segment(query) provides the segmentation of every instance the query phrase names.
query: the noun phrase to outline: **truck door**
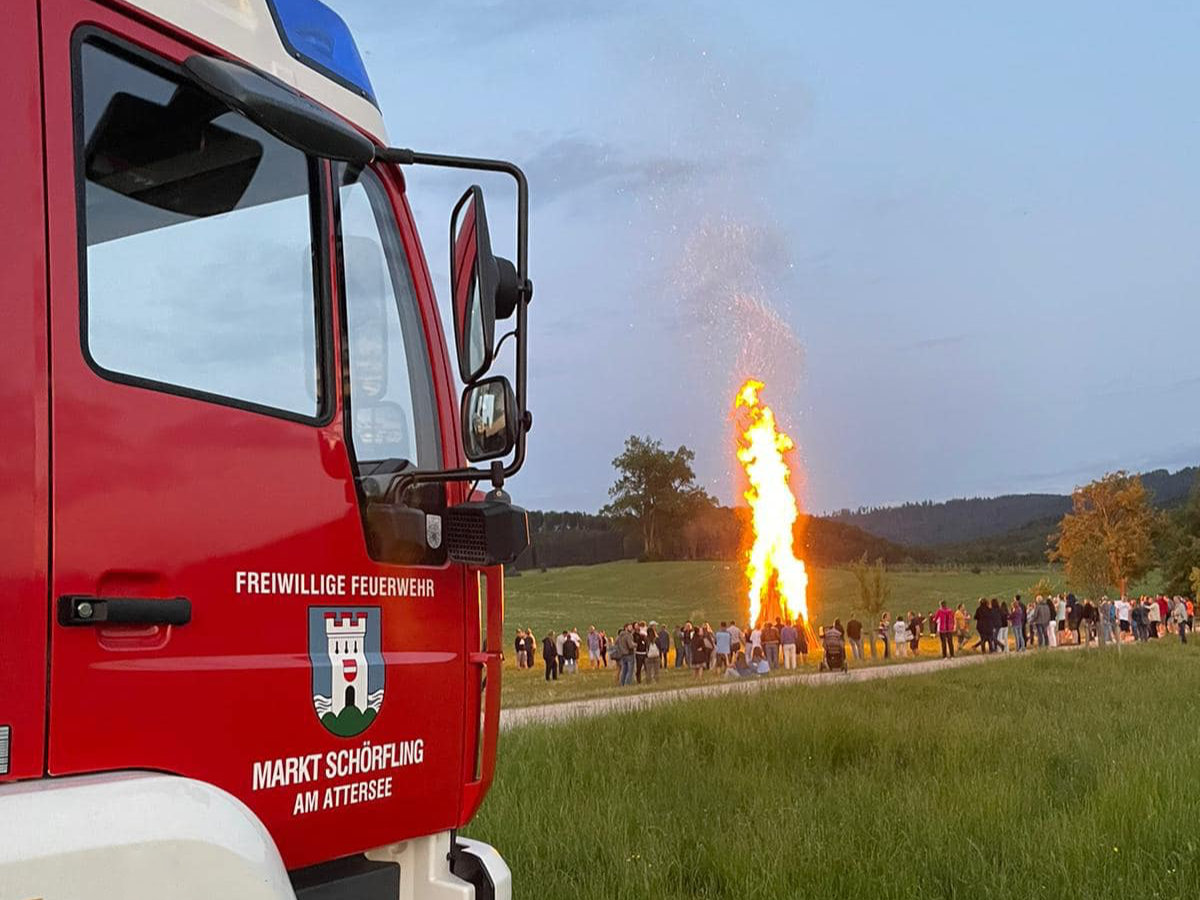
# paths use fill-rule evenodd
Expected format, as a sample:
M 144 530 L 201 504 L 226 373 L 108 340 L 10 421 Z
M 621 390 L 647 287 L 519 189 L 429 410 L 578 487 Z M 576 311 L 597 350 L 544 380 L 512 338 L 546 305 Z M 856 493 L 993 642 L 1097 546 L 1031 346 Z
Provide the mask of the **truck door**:
M 355 475 L 366 444 L 377 439 L 418 467 L 443 465 L 439 420 L 451 389 L 434 376 L 428 332 L 433 300 L 416 286 L 404 249 L 414 245 L 395 185 L 369 172 L 348 174 L 285 145 L 190 85 L 178 65 L 201 47 L 94 3 L 60 2 L 42 7 L 51 277 L 51 660 L 48 770 L 54 775 L 120 769 L 157 769 L 211 782 L 244 800 L 269 827 L 290 868 L 454 826 L 461 794 L 466 671 L 462 569 L 428 555 L 405 567 L 377 562 L 370 557 Z M 356 218 L 343 236 L 339 197 Z M 370 333 L 356 341 L 356 316 Z M 350 417 L 350 393 L 364 398 Z

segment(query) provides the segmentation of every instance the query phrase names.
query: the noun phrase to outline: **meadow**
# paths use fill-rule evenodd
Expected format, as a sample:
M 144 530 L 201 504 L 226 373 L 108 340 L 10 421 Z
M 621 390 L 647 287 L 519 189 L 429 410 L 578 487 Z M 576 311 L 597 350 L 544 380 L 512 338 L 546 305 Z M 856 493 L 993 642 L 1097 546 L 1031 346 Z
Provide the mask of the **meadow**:
M 503 686 L 503 704 L 512 707 L 587 698 L 616 692 L 614 670 L 588 671 L 585 647 L 579 673 L 552 683 L 545 682 L 540 657 L 540 640 L 548 632 L 574 626 L 584 635 L 591 624 L 613 635 L 622 623 L 633 620 L 657 620 L 673 627 L 687 620 L 710 623 L 716 629 L 721 621 L 745 621 L 744 575 L 736 564 L 721 562 L 675 562 L 641 563 L 631 561 L 529 572 L 506 579 L 505 645 L 508 650 Z M 1059 587 L 1062 574 L 1048 567 L 984 569 L 977 574 L 968 569 L 913 569 L 890 572 L 892 594 L 888 609 L 894 615 L 914 610 L 927 614 L 944 598 L 953 606 L 966 601 L 970 610 L 981 595 L 1011 598 L 1014 593 L 1026 594 L 1043 576 Z M 847 621 L 858 605 L 858 586 L 849 568 L 812 569 L 809 590 L 812 621 L 817 624 L 832 622 L 838 616 Z M 538 643 L 539 656 L 534 671 L 518 671 L 511 645 L 517 628 L 532 628 Z M 690 671 L 666 668 L 657 686 L 646 685 L 626 690 L 650 690 L 694 686 Z M 922 641 L 921 657 L 940 656 L 937 639 Z M 810 653 L 808 671 L 817 669 L 819 653 Z
M 569 896 L 580 900 L 657 897 L 736 898 L 855 897 L 886 898 L 1173 898 L 1194 896 L 1200 873 L 1195 821 L 1200 821 L 1200 797 L 1191 774 L 1200 748 L 1200 732 L 1191 720 L 1200 683 L 1200 647 L 1171 640 L 1115 650 L 1041 651 L 934 674 L 826 687 L 792 687 L 731 698 L 688 699 L 642 712 L 620 713 L 568 725 L 529 725 L 503 734 L 496 782 L 468 834 L 494 843 L 515 872 L 515 897 Z

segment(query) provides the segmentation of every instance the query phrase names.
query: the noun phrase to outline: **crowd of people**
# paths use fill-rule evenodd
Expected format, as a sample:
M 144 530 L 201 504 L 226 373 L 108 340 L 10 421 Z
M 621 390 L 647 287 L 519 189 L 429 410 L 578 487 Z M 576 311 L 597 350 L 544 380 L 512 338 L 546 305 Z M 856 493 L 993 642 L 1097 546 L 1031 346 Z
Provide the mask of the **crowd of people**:
M 778 668 L 793 669 L 807 661 L 811 635 L 802 623 L 780 619 L 757 626 L 739 627 L 736 623 L 722 621 L 715 630 L 708 622 L 697 625 L 689 621 L 672 628 L 654 621 L 626 622 L 613 636 L 590 625 L 585 636 L 575 629 L 547 633 L 541 641 L 540 656 L 546 680 L 556 680 L 560 675 L 576 672 L 585 647 L 589 666 L 596 669 L 614 667 L 618 685 L 658 681 L 662 667 L 670 666 L 689 670 L 696 679 L 711 669 L 729 675 L 764 674 Z M 517 630 L 514 645 L 518 668 L 535 668 L 538 660 L 537 643 L 531 629 Z
M 1029 603 L 1016 594 L 1010 602 L 992 598 L 980 598 L 972 613 L 961 603 L 952 611 L 944 600 L 936 610 L 924 616 L 911 611 L 892 620 L 884 613 L 875 632 L 882 644 L 883 656 L 915 654 L 921 635 L 926 632 L 938 636 L 943 657 L 952 657 L 967 648 L 984 653 L 1012 651 L 1020 652 L 1035 647 L 1054 647 L 1065 644 L 1114 644 L 1119 641 L 1144 641 L 1174 634 L 1185 644 L 1194 622 L 1194 603 L 1190 598 L 1162 596 L 1112 600 L 1104 596 L 1097 602 L 1070 593 L 1037 597 Z M 976 639 L 968 648 L 973 631 Z M 874 640 L 870 652 L 875 655 Z
M 1102 598 L 1097 603 L 1068 593 L 1025 601 L 1018 594 L 1010 601 L 982 597 L 972 612 L 961 602 L 953 610 L 945 600 L 925 616 L 914 612 L 881 615 L 869 628 L 856 615 L 843 624 L 840 619 L 814 633 L 804 622 L 781 619 L 743 627 L 723 620 L 715 630 L 709 623 L 696 624 L 689 621 L 671 628 L 656 621 L 627 622 L 613 636 L 590 625 L 585 635 L 573 628 L 547 633 L 541 641 L 540 658 L 547 682 L 578 671 L 584 650 L 590 669 L 615 668 L 615 680 L 620 686 L 657 682 L 664 667 L 690 670 L 696 679 L 711 669 L 730 678 L 763 675 L 777 669 L 790 670 L 807 663 L 810 650 L 827 654 L 839 648 L 855 660 L 903 657 L 916 655 L 923 635 L 936 636 L 943 659 L 968 650 L 990 653 L 1074 644 L 1114 644 L 1119 641 L 1145 641 L 1176 634 L 1184 644 L 1194 622 L 1194 601 L 1183 597 Z M 536 668 L 539 656 L 537 642 L 530 628 L 516 632 L 514 646 L 518 668 Z

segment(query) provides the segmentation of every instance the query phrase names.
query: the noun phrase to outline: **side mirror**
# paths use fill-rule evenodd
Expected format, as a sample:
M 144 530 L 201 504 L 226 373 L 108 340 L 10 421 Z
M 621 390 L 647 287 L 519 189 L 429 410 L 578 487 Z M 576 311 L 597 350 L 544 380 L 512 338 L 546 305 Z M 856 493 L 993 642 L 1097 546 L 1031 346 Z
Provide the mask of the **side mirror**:
M 451 290 L 459 371 L 462 381 L 468 385 L 484 374 L 491 366 L 494 351 L 495 321 L 512 317 L 520 296 L 516 268 L 510 260 L 493 255 L 481 187 L 476 185 L 469 188 L 454 207 L 451 219 Z
M 508 455 L 516 445 L 518 437 L 518 417 L 515 397 L 508 379 L 502 375 L 475 382 L 464 391 L 461 407 L 461 421 L 465 454 L 470 461 L 476 462 L 498 458 Z
M 454 207 L 451 219 L 451 290 L 459 373 L 463 383 L 470 384 L 490 368 L 493 357 L 496 294 L 499 278 L 498 266 L 491 251 L 490 240 L 481 188 L 477 185 L 469 188 Z

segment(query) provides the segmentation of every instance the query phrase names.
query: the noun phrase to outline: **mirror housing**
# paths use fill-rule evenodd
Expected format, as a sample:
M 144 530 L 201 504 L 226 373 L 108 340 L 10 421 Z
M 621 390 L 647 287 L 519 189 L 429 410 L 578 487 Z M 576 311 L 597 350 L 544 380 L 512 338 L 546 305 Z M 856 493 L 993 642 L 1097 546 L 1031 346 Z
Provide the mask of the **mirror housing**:
M 529 545 L 528 516 L 524 509 L 514 505 L 504 491 L 497 489 L 492 491 L 481 501 L 469 501 L 449 508 L 446 513 L 445 543 L 449 557 L 455 562 L 484 567 L 511 564 Z
M 453 209 L 450 226 L 451 246 L 451 290 L 456 346 L 460 378 L 466 384 L 470 384 L 484 374 L 492 364 L 496 310 L 496 299 L 500 276 L 499 267 L 492 253 L 482 191 L 478 185 L 473 185 L 464 193 Z
M 465 455 L 472 463 L 507 456 L 517 444 L 519 419 L 515 396 L 507 377 L 496 376 L 475 382 L 464 390 L 461 405 L 461 425 Z
M 245 65 L 227 60 L 197 54 L 189 57 L 182 67 L 197 85 L 284 142 L 307 154 L 362 165 L 370 164 L 375 155 L 374 143 L 348 123 L 318 104 L 298 93 L 281 81 Z

